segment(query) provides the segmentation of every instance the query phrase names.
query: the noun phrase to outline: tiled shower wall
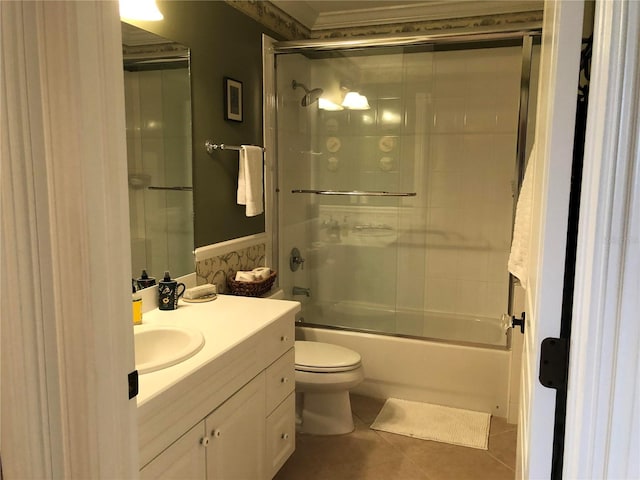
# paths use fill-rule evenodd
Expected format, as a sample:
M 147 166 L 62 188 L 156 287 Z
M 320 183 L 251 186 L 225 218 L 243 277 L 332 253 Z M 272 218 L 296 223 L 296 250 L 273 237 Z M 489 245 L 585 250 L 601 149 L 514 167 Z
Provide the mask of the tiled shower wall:
M 289 256 L 294 247 L 299 249 L 306 260 L 310 243 L 310 229 L 315 217 L 313 200 L 304 195 L 292 194 L 290 190 L 303 188 L 307 185 L 318 153 L 312 141 L 318 120 L 313 113 L 317 111 L 317 105 L 302 107 L 301 100 L 305 94 L 302 88 L 292 89 L 292 80 L 305 84 L 309 88 L 314 88 L 310 76 L 310 60 L 302 55 L 286 55 L 284 68 L 277 68 L 277 113 L 278 171 L 279 184 L 278 205 L 279 230 L 278 235 L 279 275 L 279 285 L 290 296 L 293 286 L 310 288 L 310 269 L 308 265 L 293 272 L 289 267 Z M 297 296 L 294 300 L 308 301 L 308 298 Z M 280 58 L 277 65 L 281 66 Z
M 179 69 L 133 72 L 125 71 L 126 122 L 130 209 L 130 223 L 132 242 L 132 277 L 138 277 L 142 269 L 146 269 L 151 276 L 160 277 L 164 270 L 169 270 L 173 277 L 193 272 L 193 199 L 191 191 L 176 191 L 148 190 L 148 186 L 191 186 L 191 122 L 189 73 L 187 68 Z
M 429 126 L 425 126 L 424 151 L 428 153 L 418 187 L 423 194 L 418 208 L 424 212 L 426 235 L 424 302 L 426 310 L 496 317 L 507 311 L 508 291 L 507 263 L 510 246 L 513 209 L 513 183 L 515 178 L 517 127 L 520 86 L 521 48 L 502 48 L 496 49 L 444 52 L 436 54 L 433 61 L 434 77 Z M 411 288 L 409 281 L 405 288 Z

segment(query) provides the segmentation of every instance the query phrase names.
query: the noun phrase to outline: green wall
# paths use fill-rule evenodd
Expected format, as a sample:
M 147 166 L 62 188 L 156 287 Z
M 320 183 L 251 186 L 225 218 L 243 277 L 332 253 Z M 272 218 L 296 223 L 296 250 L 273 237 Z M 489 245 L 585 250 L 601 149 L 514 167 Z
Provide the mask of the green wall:
M 204 143 L 208 138 L 216 143 L 261 145 L 263 141 L 262 132 L 262 33 L 278 39 L 282 37 L 222 1 L 157 1 L 165 20 L 158 22 L 130 22 L 144 29 L 191 48 L 191 66 L 193 137 L 194 238 L 195 248 L 264 231 L 264 215 L 249 218 L 245 216 L 244 207 L 236 204 L 236 195 L 238 171 L 238 151 L 217 151 L 211 156 L 204 150 Z M 224 120 L 224 102 L 223 79 L 226 75 L 243 82 L 244 121 L 240 123 Z

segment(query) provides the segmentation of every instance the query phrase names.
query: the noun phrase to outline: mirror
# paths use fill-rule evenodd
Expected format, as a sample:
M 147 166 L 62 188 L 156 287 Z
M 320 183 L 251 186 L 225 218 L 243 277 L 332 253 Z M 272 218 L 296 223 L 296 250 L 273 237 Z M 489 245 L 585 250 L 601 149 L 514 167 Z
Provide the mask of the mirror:
M 132 268 L 132 278 L 139 278 L 143 269 L 151 276 L 161 279 L 164 271 L 168 270 L 174 278 L 194 271 L 193 248 L 192 133 L 190 70 L 190 51 L 185 46 L 146 31 L 122 21 L 124 82 L 125 86 L 126 125 Z

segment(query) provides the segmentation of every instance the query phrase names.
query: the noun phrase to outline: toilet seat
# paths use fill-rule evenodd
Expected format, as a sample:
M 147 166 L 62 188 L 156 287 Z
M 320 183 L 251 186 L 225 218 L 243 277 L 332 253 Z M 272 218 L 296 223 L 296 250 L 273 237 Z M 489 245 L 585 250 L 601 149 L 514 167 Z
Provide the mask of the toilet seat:
M 319 342 L 303 341 L 295 341 L 295 369 L 304 372 L 325 373 L 344 372 L 357 369 L 361 364 L 361 356 L 356 352 L 346 348 L 336 345 Z

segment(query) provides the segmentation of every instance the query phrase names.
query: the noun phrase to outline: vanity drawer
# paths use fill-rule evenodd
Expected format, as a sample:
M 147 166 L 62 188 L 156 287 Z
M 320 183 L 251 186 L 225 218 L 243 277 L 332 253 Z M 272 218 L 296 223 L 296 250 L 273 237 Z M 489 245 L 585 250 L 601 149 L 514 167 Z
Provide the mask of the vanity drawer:
M 262 337 L 265 356 L 265 363 L 269 364 L 277 359 L 294 346 L 295 324 L 295 317 L 293 313 L 280 318 L 265 328 Z
M 286 398 L 290 393 L 294 391 L 295 385 L 295 358 L 294 349 L 291 349 L 266 369 L 266 380 L 267 384 L 266 393 L 266 410 L 268 414 Z
M 267 417 L 266 431 L 267 437 L 267 478 L 273 478 L 295 449 L 295 393 L 292 392 L 276 409 L 272 414 Z

